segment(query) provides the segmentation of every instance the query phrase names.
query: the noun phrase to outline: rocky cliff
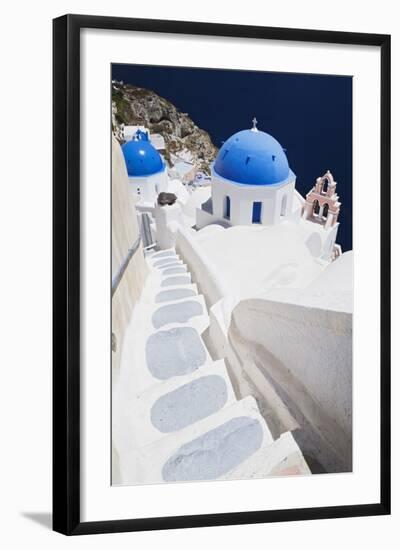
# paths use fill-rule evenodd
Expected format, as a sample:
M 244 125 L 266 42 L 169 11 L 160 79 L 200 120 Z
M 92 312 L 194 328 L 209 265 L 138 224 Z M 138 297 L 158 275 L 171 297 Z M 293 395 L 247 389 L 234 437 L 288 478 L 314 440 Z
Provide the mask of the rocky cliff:
M 209 165 L 214 159 L 217 153 L 217 149 L 212 142 L 208 133 L 198 127 L 188 115 L 182 112 L 170 102 L 150 90 L 114 81 L 112 85 L 112 115 L 113 133 L 120 142 L 122 138 L 121 125 L 142 125 L 148 127 L 151 133 L 161 134 L 164 138 L 166 146 L 164 157 L 171 167 L 179 158 L 197 163 L 198 169 L 210 174 Z

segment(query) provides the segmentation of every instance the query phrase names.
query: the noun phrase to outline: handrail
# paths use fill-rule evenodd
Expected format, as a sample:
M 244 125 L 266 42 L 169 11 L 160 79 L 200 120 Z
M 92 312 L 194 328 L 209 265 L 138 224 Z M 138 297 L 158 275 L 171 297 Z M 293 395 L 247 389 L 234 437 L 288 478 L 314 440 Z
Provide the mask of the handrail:
M 129 249 L 127 254 L 116 275 L 112 280 L 112 291 L 111 295 L 113 296 L 118 287 L 127 268 L 131 259 L 140 246 L 141 240 L 140 234 L 139 236 L 130 249 Z

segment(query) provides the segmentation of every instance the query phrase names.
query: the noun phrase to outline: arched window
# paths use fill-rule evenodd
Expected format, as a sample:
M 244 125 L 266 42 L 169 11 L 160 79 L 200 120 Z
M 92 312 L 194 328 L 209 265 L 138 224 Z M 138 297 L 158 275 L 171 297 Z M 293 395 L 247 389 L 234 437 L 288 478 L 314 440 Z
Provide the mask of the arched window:
M 282 198 L 281 205 L 280 216 L 283 217 L 286 215 L 287 203 L 287 195 L 285 194 Z
M 229 196 L 226 196 L 224 200 L 224 218 L 228 219 L 229 221 L 230 217 L 231 203 L 230 198 Z
M 262 203 L 260 202 L 253 202 L 252 221 L 252 223 L 261 223 L 261 217 Z
M 328 216 L 329 207 L 328 203 L 325 203 L 323 207 L 322 217 L 326 219 Z
M 319 215 L 320 207 L 320 205 L 318 199 L 315 199 L 313 203 L 313 212 L 315 215 Z

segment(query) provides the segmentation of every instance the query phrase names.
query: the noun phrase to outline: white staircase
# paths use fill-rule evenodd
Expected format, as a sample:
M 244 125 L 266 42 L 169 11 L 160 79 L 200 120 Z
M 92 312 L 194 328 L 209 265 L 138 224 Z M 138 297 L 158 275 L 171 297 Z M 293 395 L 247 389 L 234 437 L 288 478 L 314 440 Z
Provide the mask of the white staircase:
M 173 249 L 155 253 L 147 259 L 150 271 L 141 299 L 135 308 L 132 321 L 126 334 L 120 375 L 113 389 L 113 444 L 118 454 L 121 484 L 134 484 L 211 479 L 227 479 L 261 477 L 268 475 L 306 474 L 310 473 L 298 447 L 290 433 L 284 434 L 275 442 L 254 398 L 236 399 L 224 361 L 212 361 L 201 335 L 210 323 L 204 296 L 200 295 L 186 267 Z

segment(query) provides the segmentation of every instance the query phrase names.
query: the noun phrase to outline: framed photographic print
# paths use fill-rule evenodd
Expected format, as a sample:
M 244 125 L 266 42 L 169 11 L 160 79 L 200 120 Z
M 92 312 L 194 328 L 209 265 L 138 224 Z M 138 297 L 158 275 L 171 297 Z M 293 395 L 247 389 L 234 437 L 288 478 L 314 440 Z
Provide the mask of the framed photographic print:
M 382 35 L 185 22 L 68 15 L 54 21 L 54 529 L 67 535 L 390 514 L 390 36 Z

